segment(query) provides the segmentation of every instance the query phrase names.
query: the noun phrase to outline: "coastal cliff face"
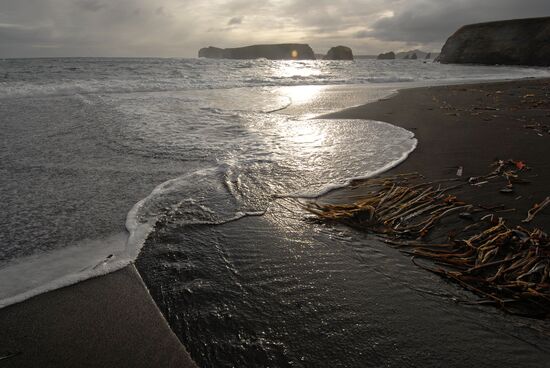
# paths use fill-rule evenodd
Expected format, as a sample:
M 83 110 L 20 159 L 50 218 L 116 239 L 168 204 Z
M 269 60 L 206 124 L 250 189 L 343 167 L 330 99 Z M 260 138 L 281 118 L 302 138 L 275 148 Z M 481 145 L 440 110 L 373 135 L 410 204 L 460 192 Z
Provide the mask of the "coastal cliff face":
M 550 66 L 550 17 L 524 19 L 475 24 L 462 27 L 447 40 L 438 59 L 442 63 L 453 63 L 519 65 L 542 66 Z
M 253 59 L 264 58 L 272 60 L 315 60 L 314 52 L 308 44 L 272 44 L 270 45 L 256 45 L 237 48 L 228 48 L 224 49 L 212 47 L 204 48 L 199 50 L 199 57 L 237 59 Z
M 335 46 L 337 47 L 332 47 L 328 52 L 324 59 L 327 60 L 352 60 L 354 59 L 352 50 L 348 47 L 344 46 Z

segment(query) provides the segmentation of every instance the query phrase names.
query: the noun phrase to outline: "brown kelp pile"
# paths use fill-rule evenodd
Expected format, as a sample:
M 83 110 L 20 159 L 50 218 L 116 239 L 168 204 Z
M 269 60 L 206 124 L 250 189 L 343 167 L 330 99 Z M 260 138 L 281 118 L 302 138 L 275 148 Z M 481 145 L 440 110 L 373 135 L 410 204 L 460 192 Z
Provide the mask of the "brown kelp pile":
M 497 216 L 498 208 L 487 208 L 463 202 L 451 193 L 463 186 L 471 186 L 493 178 L 504 178 L 510 187 L 520 180 L 517 172 L 525 168 L 524 163 L 512 161 L 498 161 L 494 171 L 484 177 L 472 178 L 467 181 L 457 179 L 438 182 L 425 182 L 418 174 L 413 174 L 369 179 L 361 183 L 361 195 L 354 203 L 338 205 L 312 201 L 303 204 L 308 211 L 325 221 L 335 221 L 380 235 L 387 243 L 404 248 L 404 252 L 413 255 L 413 261 L 420 266 L 461 285 L 483 298 L 477 303 L 493 303 L 509 312 L 542 318 L 550 316 L 550 243 L 548 235 L 541 230 L 507 225 L 505 220 Z M 546 205 L 547 199 L 530 212 L 528 218 L 536 215 L 535 211 Z

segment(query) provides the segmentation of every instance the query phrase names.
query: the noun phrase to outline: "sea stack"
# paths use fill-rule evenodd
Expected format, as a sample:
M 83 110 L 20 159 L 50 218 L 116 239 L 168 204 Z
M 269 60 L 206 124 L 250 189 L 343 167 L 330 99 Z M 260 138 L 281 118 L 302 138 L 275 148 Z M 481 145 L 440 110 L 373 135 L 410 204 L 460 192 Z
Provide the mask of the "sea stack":
M 519 19 L 467 25 L 455 32 L 446 42 L 438 59 L 442 63 L 466 63 L 470 64 L 507 65 L 550 66 L 550 17 L 542 18 Z
M 315 58 L 314 52 L 310 46 L 306 44 L 269 44 L 265 45 L 257 45 L 235 48 L 228 48 L 224 49 L 212 47 L 204 48 L 199 51 L 199 57 L 235 59 L 253 59 L 264 58 L 272 60 L 314 60 Z
M 382 53 L 378 55 L 377 59 L 380 60 L 394 60 L 396 57 L 395 53 L 392 51 L 391 51 L 387 53 Z
M 346 46 L 335 46 L 337 47 L 332 47 L 328 52 L 324 59 L 327 60 L 354 60 L 352 49 Z

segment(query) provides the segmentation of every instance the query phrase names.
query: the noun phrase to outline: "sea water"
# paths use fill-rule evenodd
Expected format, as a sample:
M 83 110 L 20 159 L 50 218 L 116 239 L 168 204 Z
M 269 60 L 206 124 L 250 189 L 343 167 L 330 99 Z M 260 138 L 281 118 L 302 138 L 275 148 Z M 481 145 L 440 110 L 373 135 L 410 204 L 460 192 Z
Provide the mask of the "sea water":
M 5 306 L 37 294 L 119 269 L 137 260 L 139 270 L 172 327 L 204 366 L 308 366 L 321 364 L 319 352 L 337 341 L 351 343 L 343 331 L 357 328 L 357 335 L 385 327 L 357 318 L 359 326 L 346 313 L 356 314 L 375 299 L 357 294 L 359 284 L 367 282 L 398 255 L 370 242 L 374 256 L 365 256 L 357 235 L 304 222 L 304 214 L 292 212 L 276 199 L 285 196 L 313 196 L 355 178 L 373 175 L 399 164 L 418 144 L 412 133 L 381 121 L 315 119 L 316 115 L 385 98 L 397 89 L 417 86 L 549 76 L 549 69 L 533 68 L 453 66 L 415 61 L 245 61 L 190 59 L 87 59 L 0 59 L 0 116 L 2 145 L 0 149 L 0 202 L 2 206 L 0 229 L 0 306 Z M 348 364 L 360 366 L 365 342 L 376 351 L 376 343 L 369 338 L 353 347 Z M 396 260 L 397 274 L 424 280 L 417 270 Z M 337 349 L 324 359 L 332 364 L 346 353 Z M 399 276 L 398 294 L 413 301 L 419 295 L 404 293 Z M 310 334 L 314 340 L 303 342 L 301 336 Z M 390 353 L 386 344 L 378 356 Z M 354 307 L 342 302 L 351 297 Z M 293 326 L 303 320 L 302 328 Z M 388 345 L 388 334 L 382 333 Z

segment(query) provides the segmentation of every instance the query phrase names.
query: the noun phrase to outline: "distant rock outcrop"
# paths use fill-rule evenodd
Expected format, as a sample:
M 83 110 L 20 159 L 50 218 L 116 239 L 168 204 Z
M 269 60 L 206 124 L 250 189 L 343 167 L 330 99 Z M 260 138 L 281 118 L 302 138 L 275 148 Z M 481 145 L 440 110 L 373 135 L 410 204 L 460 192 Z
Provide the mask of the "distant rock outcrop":
M 378 58 L 379 60 L 394 59 L 412 60 L 421 59 L 429 59 L 438 53 L 429 53 L 419 50 L 415 49 L 415 50 L 406 51 L 402 51 L 397 53 L 391 52 L 379 54 Z
M 377 59 L 380 60 L 392 60 L 396 58 L 395 52 L 391 51 L 387 53 L 383 53 L 379 55 L 378 55 Z
M 344 46 L 335 46 L 337 47 L 332 47 L 328 52 L 324 59 L 327 60 L 352 60 L 354 59 L 352 49 L 348 47 Z
M 415 49 L 414 50 L 404 51 L 398 52 L 396 55 L 396 59 L 420 59 L 424 59 L 425 57 L 428 53 L 421 50 Z M 416 55 L 416 58 L 414 56 L 412 55 Z
M 314 60 L 315 56 L 313 51 L 309 45 L 305 44 L 271 44 L 267 45 L 255 45 L 237 48 L 231 48 L 221 49 L 213 47 L 205 48 L 199 50 L 199 57 L 236 59 L 253 59 L 264 58 L 272 60 Z
M 442 63 L 451 63 L 519 65 L 542 66 L 550 66 L 550 17 L 512 20 L 475 24 L 464 26 L 454 33 L 446 42 L 438 59 Z
M 224 49 L 219 48 L 210 46 L 210 47 L 200 49 L 198 55 L 200 57 L 211 58 L 220 59 L 224 57 Z

